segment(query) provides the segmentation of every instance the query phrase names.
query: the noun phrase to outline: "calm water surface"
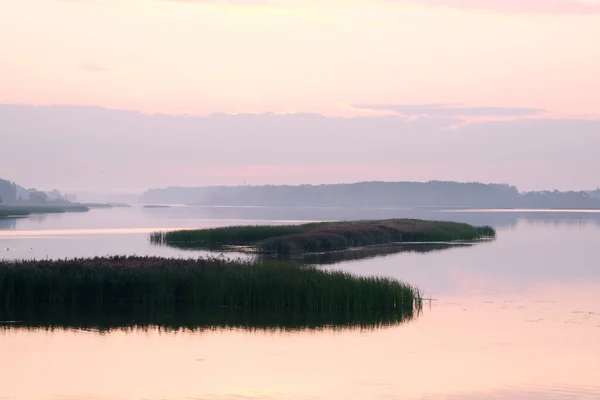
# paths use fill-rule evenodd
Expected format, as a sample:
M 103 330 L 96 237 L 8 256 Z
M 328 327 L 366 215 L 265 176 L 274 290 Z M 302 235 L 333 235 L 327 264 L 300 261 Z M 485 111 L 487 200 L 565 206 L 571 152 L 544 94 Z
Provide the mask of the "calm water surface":
M 496 242 L 426 253 L 403 253 L 325 266 L 364 275 L 394 276 L 419 286 L 432 301 L 426 304 L 420 317 L 403 325 L 377 330 L 274 332 L 222 330 L 198 332 L 166 332 L 156 329 L 102 333 L 79 330 L 26 330 L 7 325 L 0 329 L 0 399 L 418 399 L 422 400 L 527 399 L 600 399 L 600 239 L 600 215 L 592 213 L 500 213 L 439 213 L 431 217 L 494 225 L 499 233 Z M 0 258 L 54 258 L 114 254 L 148 254 L 189 257 L 204 254 L 151 246 L 147 241 L 147 233 L 156 229 L 217 226 L 244 223 L 289 223 L 301 220 L 416 216 L 424 217 L 423 212 L 396 210 L 332 210 L 206 209 L 187 207 L 151 210 L 134 207 L 130 209 L 95 210 L 85 214 L 69 214 L 0 221 Z

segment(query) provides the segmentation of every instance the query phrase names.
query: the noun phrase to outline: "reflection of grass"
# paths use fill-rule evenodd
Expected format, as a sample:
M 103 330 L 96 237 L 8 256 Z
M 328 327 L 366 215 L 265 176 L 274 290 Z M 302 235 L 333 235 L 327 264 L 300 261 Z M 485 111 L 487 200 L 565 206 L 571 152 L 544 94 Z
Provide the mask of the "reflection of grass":
M 88 208 L 102 209 L 119 208 L 130 208 L 130 205 L 123 203 L 84 203 L 82 205 Z
M 466 224 L 452 222 L 399 219 L 392 220 L 327 222 L 282 226 L 239 226 L 198 230 L 184 230 L 169 232 L 157 232 L 150 235 L 150 242 L 185 248 L 217 248 L 225 246 L 244 246 L 249 247 L 260 253 L 286 255 L 344 250 L 354 247 L 400 242 L 441 242 L 478 239 L 495 237 L 495 230 L 490 227 L 476 227 Z
M 202 331 L 222 329 L 240 329 L 252 331 L 281 331 L 375 329 L 393 326 L 411 321 L 419 315 L 422 309 L 422 301 L 417 301 L 413 311 L 409 313 L 388 312 L 384 311 L 363 313 L 310 313 L 289 311 L 247 310 L 239 308 L 221 308 L 196 310 L 183 307 L 168 311 L 160 310 L 146 314 L 135 311 L 128 311 L 117 313 L 104 313 L 100 312 L 82 313 L 68 309 L 35 311 L 14 313 L 0 312 L 0 329 L 89 329 L 105 332 L 117 329 L 143 329 L 157 327 L 169 331 L 181 330 L 194 331 Z
M 30 215 L 31 214 L 27 212 L 22 210 L 10 210 L 0 209 L 0 218 L 15 217 L 22 217 Z
M 390 244 L 369 246 L 356 249 L 331 252 L 317 253 L 313 253 L 299 256 L 299 259 L 306 263 L 313 264 L 333 264 L 341 262 L 373 258 L 401 253 L 429 253 L 459 247 L 469 247 L 473 245 L 472 243 L 463 243 L 459 244 L 453 243 L 396 243 Z
M 169 259 L 146 257 L 113 257 L 102 258 L 48 261 L 0 261 L 0 310 L 2 319 L 23 319 L 35 321 L 53 316 L 65 316 L 74 321 L 92 316 L 141 320 L 143 324 L 164 323 L 168 316 L 182 317 L 190 321 L 208 319 L 217 310 L 223 309 L 260 315 L 286 315 L 293 319 L 291 326 L 318 325 L 340 322 L 351 325 L 365 323 L 370 324 L 402 321 L 413 316 L 420 296 L 418 289 L 392 278 L 358 277 L 342 272 L 326 271 L 289 261 L 234 261 L 214 258 L 193 260 Z M 230 318 L 234 326 L 243 325 L 243 319 Z

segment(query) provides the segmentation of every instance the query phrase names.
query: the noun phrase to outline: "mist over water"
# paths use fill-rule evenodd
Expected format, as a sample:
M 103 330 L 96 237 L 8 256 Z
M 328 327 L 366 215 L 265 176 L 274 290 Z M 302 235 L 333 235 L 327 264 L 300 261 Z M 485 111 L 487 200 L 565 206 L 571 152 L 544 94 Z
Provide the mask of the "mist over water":
M 219 315 L 204 318 L 205 322 L 177 321 L 167 317 L 157 325 L 136 321 L 58 319 L 51 316 L 19 323 L 4 323 L 0 331 L 1 374 L 4 378 L 0 396 L 17 399 L 90 396 L 95 399 L 182 398 L 222 399 L 283 398 L 383 399 L 387 398 L 430 399 L 557 399 L 585 400 L 600 396 L 596 375 L 600 358 L 600 272 L 594 261 L 599 257 L 600 215 L 594 212 L 466 211 L 323 209 L 281 209 L 185 206 L 151 209 L 136 207 L 14 219 L 0 230 L 1 258 L 61 258 L 113 254 L 128 254 L 194 257 L 213 253 L 172 249 L 148 243 L 148 233 L 157 229 L 194 228 L 240 224 L 291 223 L 320 220 L 327 214 L 333 219 L 413 217 L 462 221 L 480 225 L 489 224 L 497 228 L 497 240 L 479 244 L 425 249 L 406 248 L 334 258 L 308 259 L 327 269 L 341 269 L 357 275 L 394 277 L 418 286 L 426 299 L 419 315 L 400 324 L 352 326 L 352 321 L 321 325 L 317 316 L 309 320 L 286 316 Z

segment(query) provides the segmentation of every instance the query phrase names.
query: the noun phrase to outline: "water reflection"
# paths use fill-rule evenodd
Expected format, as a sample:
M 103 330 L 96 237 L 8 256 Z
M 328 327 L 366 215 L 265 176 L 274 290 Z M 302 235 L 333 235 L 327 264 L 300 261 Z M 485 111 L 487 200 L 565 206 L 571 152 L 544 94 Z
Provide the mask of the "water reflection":
M 361 260 L 365 260 L 378 257 L 388 256 L 401 253 L 418 253 L 422 254 L 441 251 L 454 248 L 467 247 L 489 242 L 486 240 L 474 242 L 450 242 L 446 243 L 442 242 L 430 243 L 425 242 L 417 243 L 395 243 L 367 246 L 363 247 L 337 251 L 316 253 L 310 253 L 292 256 L 283 256 L 279 257 L 272 255 L 253 254 L 252 252 L 242 252 L 236 247 L 229 248 L 218 246 L 211 247 L 207 246 L 202 248 L 207 254 L 220 257 L 227 255 L 234 257 L 241 256 L 245 256 L 251 258 L 256 258 L 271 259 L 275 258 L 292 259 L 311 264 L 333 264 L 346 261 Z M 179 243 L 168 244 L 149 242 L 154 246 L 172 248 L 184 251 L 194 252 L 198 250 L 197 246 Z
M 402 218 L 410 218 L 461 222 L 479 226 L 490 225 L 496 228 L 513 227 L 521 220 L 534 221 L 546 221 L 559 224 L 580 221 L 600 226 L 600 212 L 584 211 L 558 212 L 551 210 L 458 210 L 386 208 L 384 209 L 316 207 L 299 208 L 269 207 L 236 207 L 180 206 L 165 208 L 152 208 L 134 207 L 123 209 L 93 209 L 86 213 L 69 214 L 34 215 L 24 218 L 0 218 L 0 230 L 15 229 L 31 230 L 36 229 L 82 229 L 105 228 L 192 228 L 221 226 L 233 224 L 266 224 L 299 223 L 311 221 L 373 219 Z
M 400 398 L 410 400 L 600 400 L 598 373 L 600 366 L 600 257 L 598 216 L 580 213 L 527 216 L 508 212 L 501 215 L 480 215 L 481 223 L 514 221 L 499 230 L 496 242 L 423 253 L 409 251 L 388 257 L 374 257 L 335 266 L 354 274 L 396 277 L 422 288 L 426 296 L 438 299 L 413 318 L 381 329 L 359 329 L 347 323 L 339 332 L 327 326 L 328 322 L 295 318 L 290 334 L 268 321 L 252 329 L 243 317 L 188 323 L 194 332 L 177 322 L 169 333 L 160 324 L 169 325 L 168 317 L 150 322 L 131 319 L 126 321 L 68 320 L 58 314 L 32 318 L 20 326 L 6 323 L 0 331 L 0 396 L 13 400 L 56 399 L 138 400 L 143 399 L 264 400 L 285 399 L 379 400 Z M 97 254 L 107 251 L 132 254 L 156 250 L 147 245 L 146 234 L 43 239 L 36 243 L 53 255 L 70 256 L 87 246 Z M 141 220 L 135 209 L 87 215 L 63 216 L 60 226 L 46 226 L 53 229 L 171 227 L 185 226 L 186 221 L 148 214 Z M 10 241 L 11 255 L 15 246 L 25 243 L 25 239 Z M 34 229 L 24 219 L 18 228 Z M 193 221 L 189 226 L 202 226 L 204 222 Z M 88 331 L 110 328 L 110 333 Z M 80 220 L 101 216 L 102 221 Z M 40 328 L 54 324 L 53 332 Z
M 384 329 L 368 330 L 321 331 L 307 330 L 288 333 L 240 329 L 207 329 L 201 333 L 184 331 L 166 332 L 162 329 L 114 330 L 109 333 L 57 329 L 53 331 L 12 328 L 0 331 L 1 376 L 0 395 L 16 400 L 69 398 L 74 399 L 88 398 L 101 400 L 178 399 L 303 399 L 361 400 L 365 399 L 458 400 L 492 399 L 497 400 L 588 400 L 600 398 L 597 372 L 600 365 L 600 313 L 586 318 L 576 313 L 579 324 L 569 322 L 576 311 L 598 312 L 597 285 L 576 284 L 540 287 L 508 303 L 504 295 L 475 298 L 462 295 L 445 297 L 413 323 Z
M 15 230 L 17 226 L 17 218 L 1 218 L 0 216 L 0 230 Z
M 575 210 L 567 212 L 558 212 L 554 210 L 449 210 L 421 208 L 350 208 L 338 207 L 232 207 L 190 206 L 181 206 L 158 209 L 144 209 L 144 214 L 149 218 L 168 220 L 216 219 L 225 220 L 296 221 L 329 220 L 384 219 L 393 218 L 409 218 L 439 220 L 467 223 L 480 226 L 489 225 L 498 228 L 515 226 L 519 220 L 533 220 L 558 221 L 567 223 L 574 220 L 586 220 L 592 224 L 600 225 L 600 212 Z
M 315 253 L 297 257 L 301 261 L 311 264 L 325 265 L 330 264 L 335 264 L 348 261 L 365 260 L 381 257 L 389 256 L 402 253 L 414 253 L 423 254 L 442 251 L 454 248 L 467 247 L 486 242 L 481 242 L 477 243 L 398 243 L 365 247 L 361 248 L 341 251 L 322 253 Z
M 197 332 L 218 330 L 239 329 L 250 331 L 270 331 L 274 332 L 313 331 L 375 330 L 400 325 L 417 319 L 423 308 L 419 300 L 411 312 L 382 311 L 365 313 L 318 313 L 296 312 L 289 310 L 279 312 L 256 310 L 228 309 L 216 309 L 193 310 L 185 309 L 173 310 L 169 313 L 163 312 L 122 312 L 109 314 L 89 312 L 83 313 L 66 310 L 36 310 L 25 313 L 0 311 L 0 330 L 46 330 L 63 329 L 90 330 L 107 333 L 116 330 L 144 330 L 158 328 L 165 331 L 182 331 Z
M 549 385 L 547 386 L 532 386 L 514 387 L 508 386 L 497 389 L 477 392 L 468 392 L 446 393 L 435 395 L 428 395 L 420 398 L 420 400 L 478 400 L 482 399 L 495 400 L 590 400 L 600 398 L 599 387 L 589 386 L 557 385 Z

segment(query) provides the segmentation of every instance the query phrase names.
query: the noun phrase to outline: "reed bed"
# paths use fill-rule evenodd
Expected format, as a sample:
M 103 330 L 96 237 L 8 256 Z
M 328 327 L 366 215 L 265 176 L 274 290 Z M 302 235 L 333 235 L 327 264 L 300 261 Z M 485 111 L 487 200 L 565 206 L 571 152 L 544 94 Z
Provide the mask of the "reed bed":
M 338 317 L 351 322 L 364 320 L 366 316 L 380 315 L 380 321 L 401 321 L 414 316 L 416 304 L 421 297 L 417 288 L 393 279 L 374 277 L 357 277 L 347 273 L 321 270 L 315 267 L 302 265 L 292 261 L 258 260 L 249 261 L 218 258 L 184 259 L 168 259 L 152 257 L 108 257 L 83 259 L 26 261 L 0 261 L 0 315 L 3 320 L 16 319 L 35 320 L 43 315 L 98 316 L 123 316 L 140 319 L 155 319 L 161 316 L 186 315 L 199 317 L 210 314 L 211 310 L 227 309 L 309 316 L 316 315 Z
M 462 223 L 442 221 L 431 221 L 408 219 L 389 219 L 391 220 L 323 222 L 298 225 L 276 226 L 237 226 L 197 230 L 183 230 L 168 232 L 156 232 L 149 235 L 152 243 L 184 248 L 219 248 L 231 246 L 246 246 L 261 254 L 290 255 L 308 253 L 338 251 L 351 248 L 382 244 L 408 242 L 438 242 L 469 241 L 495 237 L 495 230 L 489 226 L 477 227 Z
M 166 232 L 155 232 L 150 235 L 151 242 L 158 244 L 171 244 L 185 246 L 213 247 L 226 246 L 245 246 L 259 242 L 271 238 L 304 233 L 318 227 L 325 225 L 327 223 L 311 223 L 299 225 L 266 225 L 244 226 L 234 226 L 197 230 L 181 230 Z

